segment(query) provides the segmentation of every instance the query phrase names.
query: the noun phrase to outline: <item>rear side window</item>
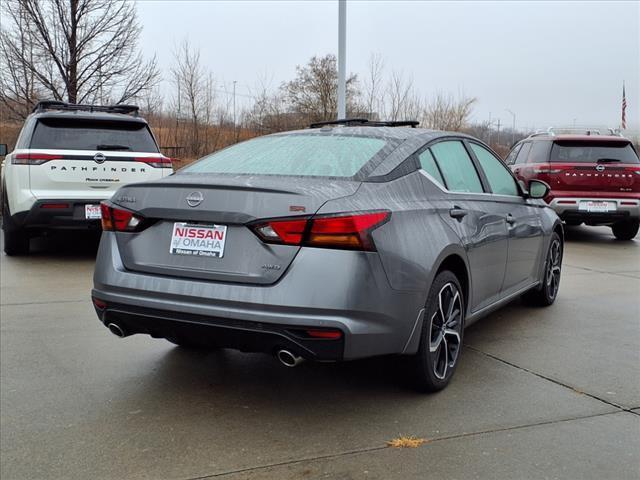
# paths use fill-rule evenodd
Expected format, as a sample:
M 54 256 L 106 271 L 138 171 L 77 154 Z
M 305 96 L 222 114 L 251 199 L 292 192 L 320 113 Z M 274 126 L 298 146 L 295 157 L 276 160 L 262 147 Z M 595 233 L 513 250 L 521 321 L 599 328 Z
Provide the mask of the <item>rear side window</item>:
M 508 165 L 515 163 L 516 157 L 522 145 L 520 144 L 521 145 L 516 145 L 511 151 L 507 157 L 506 156 L 505 163 Z
M 421 167 L 424 170 L 434 179 L 441 185 L 444 187 L 445 183 L 433 156 L 430 151 L 427 149 L 419 155 L 419 159 Z
M 531 149 L 531 142 L 528 142 L 523 144 L 516 158 L 515 163 L 516 164 L 521 164 L 526 162 L 530 151 Z
M 483 147 L 477 144 L 471 143 L 471 148 L 475 154 L 494 194 L 518 196 L 519 194 L 517 186 L 514 179 L 502 162 L 489 151 Z
M 181 171 L 189 173 L 215 173 L 313 176 L 352 177 L 387 144 L 385 140 L 377 138 L 331 135 L 311 135 L 298 134 L 290 135 L 265 136 L 237 144 L 207 156 Z
M 590 141 L 555 141 L 551 150 L 550 159 L 551 162 L 584 163 L 589 163 L 606 162 L 617 163 L 638 164 L 640 162 L 636 153 L 629 142 L 611 141 Z
M 528 158 L 527 163 L 547 163 L 549 158 L 549 153 L 551 145 L 551 142 L 547 141 L 533 141 L 530 152 Z
M 444 141 L 436 144 L 431 147 L 432 152 L 436 160 L 449 191 L 460 192 L 482 193 L 483 189 L 480 179 L 471 159 L 461 141 Z
M 120 121 L 91 121 L 76 119 L 51 118 L 49 119 L 39 119 L 35 128 L 29 148 L 36 149 L 92 150 L 110 151 L 124 151 L 158 153 L 158 148 L 148 127 L 145 123 Z

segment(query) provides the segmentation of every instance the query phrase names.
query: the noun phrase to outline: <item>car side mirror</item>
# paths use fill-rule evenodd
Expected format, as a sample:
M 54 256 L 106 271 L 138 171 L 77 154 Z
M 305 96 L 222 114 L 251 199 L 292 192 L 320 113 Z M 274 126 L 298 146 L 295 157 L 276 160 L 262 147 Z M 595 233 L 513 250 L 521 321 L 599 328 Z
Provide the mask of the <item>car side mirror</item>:
M 519 186 L 523 196 L 526 198 L 530 197 L 529 196 L 529 192 L 526 185 L 524 181 L 520 179 L 518 179 L 517 182 Z
M 529 185 L 528 192 L 530 198 L 539 199 L 546 197 L 549 193 L 551 189 L 549 185 L 543 181 L 534 179 L 529 181 Z
M 7 154 L 7 145 L 5 144 L 0 144 L 0 156 L 6 156 Z

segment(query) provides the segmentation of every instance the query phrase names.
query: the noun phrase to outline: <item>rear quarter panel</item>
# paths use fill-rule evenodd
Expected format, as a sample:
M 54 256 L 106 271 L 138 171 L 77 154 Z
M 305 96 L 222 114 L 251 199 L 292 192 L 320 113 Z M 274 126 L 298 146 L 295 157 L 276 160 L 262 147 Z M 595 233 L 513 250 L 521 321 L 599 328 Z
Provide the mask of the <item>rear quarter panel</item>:
M 425 194 L 419 172 L 415 172 L 406 176 L 388 182 L 372 183 L 363 183 L 357 193 L 350 197 L 328 202 L 317 213 L 324 213 L 371 210 L 388 210 L 392 212 L 390 221 L 373 231 L 372 235 L 390 285 L 394 290 L 420 292 L 425 300 L 436 270 L 441 262 L 448 254 L 457 253 L 466 258 L 458 237 L 442 219 Z

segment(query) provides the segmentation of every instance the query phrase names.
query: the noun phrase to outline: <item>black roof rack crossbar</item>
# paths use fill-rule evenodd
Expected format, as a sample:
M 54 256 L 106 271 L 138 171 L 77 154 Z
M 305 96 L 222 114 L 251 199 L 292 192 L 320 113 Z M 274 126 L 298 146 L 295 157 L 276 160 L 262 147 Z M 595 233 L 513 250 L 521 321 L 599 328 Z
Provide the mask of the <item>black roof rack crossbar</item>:
M 402 121 L 374 121 L 368 122 L 367 126 L 376 126 L 397 127 L 409 126 L 416 129 L 420 122 L 415 120 L 404 120 Z
M 335 125 L 365 124 L 369 122 L 368 119 L 362 118 L 350 118 L 352 119 L 346 118 L 348 119 L 341 119 L 330 121 L 323 121 L 311 123 L 308 128 L 319 128 L 324 126 Z
M 33 108 L 32 112 L 42 112 L 46 110 L 84 111 L 95 112 L 104 112 L 111 113 L 132 114 L 137 117 L 139 111 L 139 107 L 134 105 L 119 104 L 115 105 L 107 105 L 103 106 L 99 105 L 73 104 L 60 101 L 47 100 L 38 102 Z
M 367 126 L 378 127 L 396 127 L 409 126 L 413 128 L 419 125 L 419 122 L 414 120 L 396 121 L 372 121 L 362 118 L 355 118 L 351 119 L 341 119 L 330 121 L 315 122 L 309 125 L 309 128 L 319 128 L 324 126 L 337 125 Z

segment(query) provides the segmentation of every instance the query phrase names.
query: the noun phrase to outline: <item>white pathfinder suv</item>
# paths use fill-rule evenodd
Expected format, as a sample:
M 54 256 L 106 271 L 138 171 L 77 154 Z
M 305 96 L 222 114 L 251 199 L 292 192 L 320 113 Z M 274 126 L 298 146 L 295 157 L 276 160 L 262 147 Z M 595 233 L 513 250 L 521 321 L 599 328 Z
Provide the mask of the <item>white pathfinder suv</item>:
M 2 165 L 2 226 L 4 233 L 4 248 L 6 255 L 28 254 L 30 237 L 55 229 L 100 229 L 100 202 L 109 198 L 121 186 L 130 183 L 157 179 L 173 173 L 171 159 L 162 155 L 146 121 L 138 116 L 138 107 L 126 105 L 104 106 L 77 105 L 53 101 L 44 101 L 37 104 L 33 112 L 26 120 L 12 152 L 7 154 Z M 0 145 L 0 155 L 6 154 L 6 145 Z

